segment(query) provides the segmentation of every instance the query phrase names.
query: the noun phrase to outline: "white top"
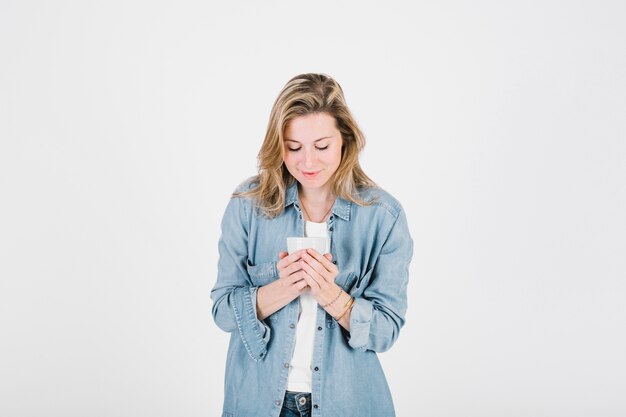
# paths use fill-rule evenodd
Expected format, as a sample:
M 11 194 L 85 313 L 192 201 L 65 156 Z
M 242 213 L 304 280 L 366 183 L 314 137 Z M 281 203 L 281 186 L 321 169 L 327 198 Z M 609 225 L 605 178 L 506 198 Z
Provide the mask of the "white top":
M 300 311 L 296 331 L 295 346 L 289 370 L 287 385 L 287 391 L 306 392 L 312 392 L 312 372 L 311 365 L 313 353 L 317 308 L 318 304 L 307 289 L 300 297 Z M 305 221 L 305 237 L 328 237 L 327 222 L 320 223 Z

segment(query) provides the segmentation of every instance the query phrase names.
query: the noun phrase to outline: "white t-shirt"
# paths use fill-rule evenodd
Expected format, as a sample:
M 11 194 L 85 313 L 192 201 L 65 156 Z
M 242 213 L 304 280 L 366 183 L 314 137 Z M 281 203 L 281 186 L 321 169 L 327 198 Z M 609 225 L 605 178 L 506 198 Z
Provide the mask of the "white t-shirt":
M 296 329 L 295 345 L 288 376 L 287 391 L 304 392 L 312 392 L 312 372 L 311 365 L 313 353 L 317 308 L 318 304 L 307 289 L 300 297 L 300 312 Z M 305 221 L 305 237 L 328 237 L 327 222 L 320 223 Z

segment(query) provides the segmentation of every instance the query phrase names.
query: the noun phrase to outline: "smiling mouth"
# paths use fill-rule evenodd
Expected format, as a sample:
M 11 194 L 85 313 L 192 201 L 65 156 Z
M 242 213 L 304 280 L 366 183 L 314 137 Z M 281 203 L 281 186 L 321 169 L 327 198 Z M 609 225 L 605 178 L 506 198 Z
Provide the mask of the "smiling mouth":
M 302 171 L 302 174 L 307 178 L 312 178 L 319 174 L 321 171 L 311 172 L 306 172 Z

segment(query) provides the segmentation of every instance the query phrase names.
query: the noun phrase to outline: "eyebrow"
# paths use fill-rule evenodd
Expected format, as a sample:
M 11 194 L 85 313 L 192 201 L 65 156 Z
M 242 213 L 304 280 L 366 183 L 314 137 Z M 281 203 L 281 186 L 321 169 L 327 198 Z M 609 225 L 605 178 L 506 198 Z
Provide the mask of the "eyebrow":
M 327 139 L 329 139 L 333 137 L 331 136 L 327 136 L 315 140 L 314 143 L 316 143 L 322 140 Z M 288 139 L 286 137 L 284 140 L 286 143 L 287 141 L 290 142 L 300 143 L 301 142 L 292 139 Z

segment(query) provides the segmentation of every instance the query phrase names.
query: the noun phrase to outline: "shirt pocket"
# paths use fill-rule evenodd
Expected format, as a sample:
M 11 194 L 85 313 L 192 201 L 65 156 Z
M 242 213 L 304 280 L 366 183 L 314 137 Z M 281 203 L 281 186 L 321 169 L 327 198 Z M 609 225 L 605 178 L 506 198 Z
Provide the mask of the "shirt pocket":
M 248 260 L 247 265 L 247 271 L 253 285 L 254 286 L 258 287 L 266 285 L 272 282 L 279 277 L 278 276 L 275 262 L 262 263 L 254 265 Z
M 345 279 L 344 277 L 340 277 L 336 282 L 337 284 L 341 286 L 343 290 L 349 294 L 351 294 L 351 290 L 352 290 L 357 281 L 357 275 L 353 272 L 351 272 L 346 274 Z

